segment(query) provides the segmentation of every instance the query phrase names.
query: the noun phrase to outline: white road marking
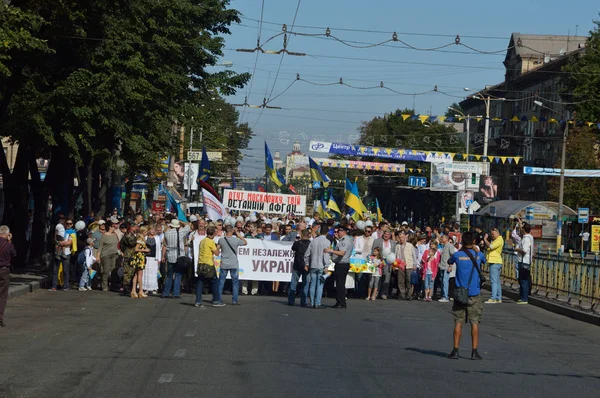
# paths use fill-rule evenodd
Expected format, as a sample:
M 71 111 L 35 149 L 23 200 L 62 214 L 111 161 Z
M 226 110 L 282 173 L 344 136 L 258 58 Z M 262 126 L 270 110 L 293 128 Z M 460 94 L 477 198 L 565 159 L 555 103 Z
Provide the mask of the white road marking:
M 188 331 L 185 335 L 185 337 L 193 337 L 195 336 L 195 332 L 191 331 Z
M 161 374 L 160 378 L 158 379 L 158 383 L 169 383 L 173 380 L 174 376 L 174 374 Z
M 182 358 L 184 357 L 186 353 L 186 349 L 180 349 L 175 352 L 174 356 L 178 358 Z

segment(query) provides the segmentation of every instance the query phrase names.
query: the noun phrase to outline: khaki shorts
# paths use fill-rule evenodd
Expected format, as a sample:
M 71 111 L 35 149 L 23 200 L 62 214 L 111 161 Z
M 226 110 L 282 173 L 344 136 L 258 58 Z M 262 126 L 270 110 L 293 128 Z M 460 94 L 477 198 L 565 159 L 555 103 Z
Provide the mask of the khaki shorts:
M 460 304 L 455 301 L 454 302 L 452 310 L 452 313 L 454 317 L 455 324 L 462 324 L 468 321 L 472 324 L 480 324 L 483 310 L 483 303 L 480 295 L 477 296 L 469 297 L 469 301 L 468 305 L 464 305 Z

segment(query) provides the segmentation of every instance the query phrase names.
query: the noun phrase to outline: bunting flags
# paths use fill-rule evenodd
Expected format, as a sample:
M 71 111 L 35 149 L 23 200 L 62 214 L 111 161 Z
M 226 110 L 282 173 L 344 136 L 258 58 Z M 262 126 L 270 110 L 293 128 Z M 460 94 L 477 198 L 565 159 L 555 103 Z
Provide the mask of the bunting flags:
M 313 181 L 317 181 L 322 182 L 324 187 L 328 187 L 330 181 L 331 181 L 329 177 L 325 174 L 319 165 L 309 156 L 308 158 L 309 160 L 310 173 L 313 179 Z
M 454 117 L 438 116 L 401 114 L 403 122 L 409 119 L 412 121 L 420 120 L 422 124 L 426 122 L 434 123 L 438 122 L 442 123 L 447 122 L 445 123 L 463 122 L 468 118 L 461 116 Z M 496 117 L 489 118 L 493 121 L 525 122 L 542 123 L 546 122 L 551 123 L 562 123 L 566 120 L 558 120 L 554 118 L 550 118 L 549 120 L 542 116 L 538 117 L 534 115 L 529 117 L 525 115 L 518 116 L 517 114 L 513 116 L 504 118 Z M 590 127 L 596 125 L 600 130 L 600 123 L 581 120 L 568 120 L 570 124 L 588 125 Z M 471 120 L 475 120 L 478 122 L 485 120 L 485 117 L 478 117 L 470 116 Z
M 274 162 L 267 144 L 265 140 L 265 163 L 266 173 L 269 178 L 279 187 L 286 183 L 285 178 L 275 169 Z

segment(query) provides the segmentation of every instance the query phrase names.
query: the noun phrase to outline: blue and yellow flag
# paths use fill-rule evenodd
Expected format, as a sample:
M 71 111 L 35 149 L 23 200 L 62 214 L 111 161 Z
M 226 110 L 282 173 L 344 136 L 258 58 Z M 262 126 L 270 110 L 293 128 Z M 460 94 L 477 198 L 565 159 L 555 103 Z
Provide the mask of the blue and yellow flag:
M 327 205 L 328 210 L 329 210 L 341 215 L 341 212 L 338 206 L 332 193 L 332 192 L 331 188 L 329 192 L 329 197 Z
M 269 178 L 279 187 L 286 183 L 285 178 L 275 169 L 274 162 L 267 144 L 265 140 L 265 163 L 266 173 Z
M 313 181 L 317 181 L 322 182 L 322 183 L 324 187 L 328 187 L 330 181 L 331 181 L 329 177 L 325 174 L 319 165 L 310 157 L 308 157 L 309 161 L 310 173 L 313 180 Z
M 377 219 L 378 223 L 382 222 L 383 220 L 383 219 L 379 204 L 377 197 L 376 199 L 376 203 Z
M 182 210 L 181 206 L 175 199 L 171 194 L 167 188 L 165 191 L 168 199 L 174 209 L 176 209 L 178 219 L 183 222 L 187 222 L 187 218 L 184 211 Z
M 210 162 L 205 148 L 203 145 L 202 152 L 202 157 L 199 169 L 198 174 L 197 180 L 200 181 L 201 180 L 207 182 L 210 177 Z
M 360 199 L 358 189 L 356 185 L 351 183 L 350 180 L 346 179 L 346 198 L 345 202 L 347 206 L 355 212 L 359 218 L 363 216 L 362 203 Z

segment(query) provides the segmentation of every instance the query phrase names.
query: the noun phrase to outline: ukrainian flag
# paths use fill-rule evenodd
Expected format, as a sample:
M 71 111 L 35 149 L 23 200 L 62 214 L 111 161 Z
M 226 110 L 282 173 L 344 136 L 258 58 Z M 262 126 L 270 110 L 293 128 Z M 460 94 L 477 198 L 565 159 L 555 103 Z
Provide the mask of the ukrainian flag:
M 363 213 L 362 207 L 364 206 L 361 201 L 359 195 L 358 189 L 356 185 L 351 183 L 350 180 L 346 179 L 346 195 L 345 204 L 359 216 L 357 217 L 362 217 Z
M 338 214 L 341 214 L 341 212 L 330 189 L 329 195 L 329 199 L 327 205 L 328 210 L 330 210 Z
M 267 144 L 265 140 L 265 163 L 266 173 L 269 178 L 279 187 L 287 183 L 285 179 L 280 173 L 278 173 L 274 166 L 274 162 Z
M 324 187 L 328 187 L 330 181 L 331 181 L 329 177 L 325 174 L 319 165 L 310 157 L 308 157 L 309 161 L 310 173 L 313 180 L 314 181 L 321 181 Z
M 379 204 L 377 197 L 376 199 L 376 203 L 377 219 L 378 223 L 382 222 L 383 220 L 383 219 Z

